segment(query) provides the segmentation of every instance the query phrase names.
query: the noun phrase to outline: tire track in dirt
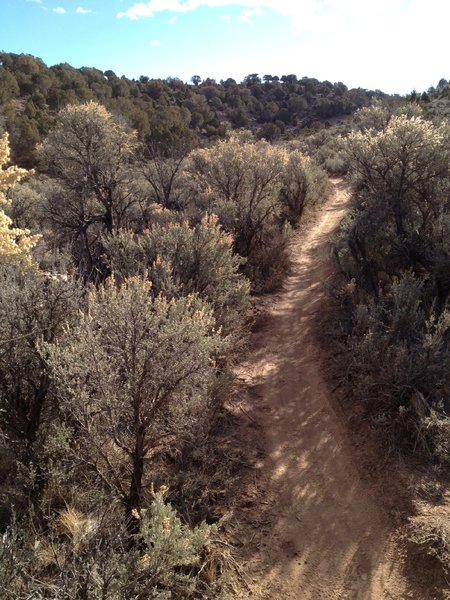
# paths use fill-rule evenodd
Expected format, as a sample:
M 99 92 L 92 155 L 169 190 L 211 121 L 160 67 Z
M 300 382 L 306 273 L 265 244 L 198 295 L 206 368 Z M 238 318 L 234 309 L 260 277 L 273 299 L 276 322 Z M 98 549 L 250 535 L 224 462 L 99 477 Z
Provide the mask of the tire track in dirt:
M 343 181 L 333 180 L 334 193 L 322 208 L 316 222 L 307 232 L 296 235 L 291 247 L 292 271 L 280 293 L 276 294 L 263 324 L 252 336 L 247 359 L 236 368 L 240 396 L 247 413 L 260 429 L 261 458 L 255 471 L 253 493 L 246 508 L 236 512 L 237 526 L 234 535 L 242 547 L 244 568 L 250 583 L 249 597 L 258 599 L 341 600 L 402 599 L 421 600 L 417 593 L 411 591 L 403 575 L 401 550 L 396 541 L 397 533 L 384 511 L 379 490 L 360 476 L 358 458 L 350 444 L 348 431 L 330 401 L 330 391 L 324 376 L 317 330 L 325 300 L 324 285 L 332 275 L 329 240 L 348 208 L 349 195 Z

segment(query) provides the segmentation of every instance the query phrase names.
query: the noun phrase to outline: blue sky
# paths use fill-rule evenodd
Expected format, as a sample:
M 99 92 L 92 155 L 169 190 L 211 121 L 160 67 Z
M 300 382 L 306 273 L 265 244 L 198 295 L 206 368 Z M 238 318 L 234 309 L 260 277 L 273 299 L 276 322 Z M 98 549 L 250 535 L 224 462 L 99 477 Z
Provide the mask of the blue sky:
M 248 73 L 307 76 L 343 82 L 352 87 L 358 86 L 390 92 L 407 93 L 414 88 L 421 91 L 437 83 L 441 77 L 450 78 L 449 45 L 450 0 L 277 0 L 153 0 L 141 2 L 130 0 L 0 0 L 0 49 L 8 52 L 29 53 L 40 57 L 49 65 L 66 61 L 75 67 L 93 66 L 103 70 L 112 69 L 117 75 L 163 77 L 176 76 L 188 81 L 193 74 L 220 79 L 230 77 L 240 80 Z

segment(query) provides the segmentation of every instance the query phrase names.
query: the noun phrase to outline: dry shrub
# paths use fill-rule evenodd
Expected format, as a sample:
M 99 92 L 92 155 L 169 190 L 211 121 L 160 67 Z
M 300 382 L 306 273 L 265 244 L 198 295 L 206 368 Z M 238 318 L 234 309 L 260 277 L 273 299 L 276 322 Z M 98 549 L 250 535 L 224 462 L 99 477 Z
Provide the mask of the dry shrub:
M 183 523 L 173 508 L 164 501 L 165 488 L 153 495 L 152 503 L 137 514 L 140 526 L 135 544 L 130 545 L 125 521 L 119 518 L 112 521 L 101 515 L 85 515 L 71 506 L 48 519 L 45 528 L 37 528 L 27 518 L 20 523 L 15 520 L 0 539 L 0 576 L 2 580 L 2 600 L 24 600 L 28 598 L 102 598 L 106 600 L 122 600 L 126 598 L 144 598 L 150 600 L 184 600 L 188 598 L 200 600 L 217 600 L 226 598 L 231 584 L 230 574 L 233 563 L 228 546 L 218 541 L 218 526 L 211 526 L 204 523 L 191 527 Z
M 445 575 L 450 572 L 450 528 L 448 520 L 437 518 L 433 520 L 421 520 L 411 524 L 409 531 L 409 540 L 418 547 L 426 554 L 435 558 L 438 560 Z
M 433 442 L 433 451 L 435 455 L 440 461 L 448 466 L 450 465 L 450 418 L 447 416 L 437 412 L 438 411 L 431 410 L 428 416 L 424 420 L 424 426 L 428 434 L 431 438 Z
M 290 227 L 287 224 L 281 231 L 277 229 L 269 230 L 261 237 L 262 241 L 258 243 L 252 251 L 247 262 L 243 268 L 244 272 L 252 282 L 253 291 L 257 293 L 269 293 L 279 288 L 284 280 L 290 269 L 290 260 L 288 246 L 291 233 Z
M 271 145 L 265 141 L 255 141 L 247 134 L 232 134 L 228 140 L 220 142 L 213 147 L 192 152 L 186 166 L 186 192 L 190 197 L 191 208 L 198 211 L 207 210 L 217 215 L 223 228 L 233 235 L 235 252 L 247 259 L 242 271 L 251 279 L 253 290 L 259 292 L 271 291 L 280 284 L 286 272 L 286 248 L 289 231 L 285 224 L 297 225 L 307 207 L 314 206 L 327 190 L 327 179 L 325 173 L 297 149 Z
M 450 353 L 446 340 L 448 333 L 448 313 L 434 314 L 432 307 L 427 311 L 423 304 L 424 284 L 408 274 L 394 285 L 387 294 L 356 306 L 350 334 L 343 337 L 343 352 L 338 359 L 344 380 L 351 384 L 356 397 L 365 403 L 375 422 L 383 428 L 393 442 L 408 439 L 415 449 L 422 449 L 444 458 L 446 445 L 442 434 L 446 421 L 445 413 L 447 408 L 443 402 L 450 383 L 449 377 Z M 437 432 L 443 440 L 438 442 Z
M 344 281 L 335 296 L 340 308 L 340 353 L 337 360 L 343 381 L 352 388 L 355 398 L 365 404 L 373 419 L 387 435 L 391 446 L 397 448 L 405 441 L 414 451 L 425 451 L 442 462 L 448 462 L 448 427 L 450 380 L 450 314 L 448 309 L 450 249 L 450 226 L 448 192 L 450 184 L 449 170 L 450 136 L 446 126 L 435 127 L 412 112 L 404 115 L 392 115 L 381 106 L 359 112 L 359 130 L 349 135 L 345 144 L 345 154 L 349 162 L 354 190 L 355 209 L 344 220 L 336 242 L 336 256 Z

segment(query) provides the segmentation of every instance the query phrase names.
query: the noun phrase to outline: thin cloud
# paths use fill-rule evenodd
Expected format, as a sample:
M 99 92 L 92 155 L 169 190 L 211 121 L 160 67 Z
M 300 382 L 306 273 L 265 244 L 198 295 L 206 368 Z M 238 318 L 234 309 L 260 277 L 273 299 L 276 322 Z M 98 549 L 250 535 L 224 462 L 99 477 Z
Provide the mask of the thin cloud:
M 325 4 L 322 0 L 301 0 L 297 3 L 292 0 L 151 0 L 148 2 L 140 2 L 133 5 L 128 9 L 117 14 L 117 18 L 127 18 L 131 20 L 137 20 L 143 18 L 149 18 L 158 13 L 168 11 L 181 13 L 193 11 L 203 7 L 206 8 L 221 8 L 234 6 L 244 9 L 269 9 L 290 17 L 295 18 L 299 15 L 303 16 L 316 12 L 321 12 L 336 1 L 345 2 L 347 0 L 325 0 Z M 348 0 L 353 3 L 357 0 Z M 385 2 L 388 0 L 379 0 Z
M 425 81 L 439 80 L 448 70 L 448 23 L 450 19 L 450 2 L 446 0 L 375 0 L 366 3 L 359 0 L 153 0 L 135 3 L 131 0 L 127 0 L 124 10 L 116 16 L 120 19 L 137 20 L 143 18 L 150 18 L 165 12 L 176 14 L 211 9 L 221 9 L 226 13 L 220 17 L 225 22 L 227 9 L 236 8 L 239 12 L 241 21 L 248 21 L 249 15 L 242 11 L 258 9 L 262 10 L 266 19 L 276 14 L 287 19 L 286 38 L 290 44 L 290 56 L 306 56 L 308 72 L 321 79 L 337 77 L 351 85 L 363 85 L 367 87 L 384 87 L 385 91 L 398 90 L 402 86 L 401 81 L 412 81 L 417 88 L 421 90 L 420 76 Z M 421 40 L 416 45 L 410 41 Z
M 34 4 L 38 6 L 37 7 L 45 11 L 49 10 L 48 9 L 44 4 L 42 0 L 24 0 L 28 3 Z
M 160 46 L 161 42 L 160 41 L 155 39 L 156 40 L 151 40 L 150 43 L 151 46 Z
M 428 0 L 426 8 L 422 0 L 378 0 L 371 2 L 364 2 L 358 0 L 195 0 L 152 0 L 133 4 L 128 9 L 118 13 L 117 18 L 135 20 L 152 17 L 163 12 L 182 13 L 194 11 L 198 9 L 236 7 L 243 11 L 256 9 L 273 11 L 291 20 L 295 30 L 299 33 L 318 34 L 333 34 L 337 31 L 351 35 L 360 30 L 382 32 L 386 26 L 390 27 L 393 22 L 399 31 L 408 30 L 404 25 L 406 19 L 409 25 L 424 32 L 426 24 L 432 26 L 447 23 L 450 17 L 450 3 L 446 0 Z M 242 12 L 239 20 L 248 20 L 249 16 Z M 425 17 L 425 23 L 421 22 L 418 13 Z
M 59 14 L 65 14 L 66 12 L 66 10 L 62 7 L 57 7 L 52 9 L 53 12 Z
M 250 24 L 252 23 L 252 19 L 254 16 L 261 15 L 262 11 L 258 8 L 254 8 L 256 9 L 244 9 L 241 13 L 237 18 L 240 21 L 245 23 Z
M 222 15 L 221 14 L 220 19 L 226 22 L 231 22 L 231 17 L 228 15 Z
M 172 16 L 168 21 L 168 22 L 170 25 L 174 25 L 176 23 L 177 19 L 177 17 L 176 16 Z
M 91 14 L 93 12 L 91 9 L 87 9 L 82 7 L 78 7 L 75 12 L 79 14 L 83 14 L 83 15 L 87 14 Z

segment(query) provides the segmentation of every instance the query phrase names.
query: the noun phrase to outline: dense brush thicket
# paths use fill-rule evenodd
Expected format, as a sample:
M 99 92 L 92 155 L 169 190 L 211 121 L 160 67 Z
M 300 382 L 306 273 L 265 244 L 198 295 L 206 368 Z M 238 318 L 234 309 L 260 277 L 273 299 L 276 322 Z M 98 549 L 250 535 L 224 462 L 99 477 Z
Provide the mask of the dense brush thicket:
M 443 462 L 450 461 L 450 314 L 449 309 L 450 279 L 450 132 L 448 124 L 434 125 L 422 117 L 420 109 L 411 105 L 405 114 L 389 112 L 381 106 L 363 110 L 357 115 L 358 129 L 347 137 L 343 148 L 353 182 L 355 206 L 342 225 L 337 245 L 336 254 L 342 273 L 348 278 L 339 296 L 345 316 L 341 322 L 342 345 L 341 366 L 356 398 L 364 402 L 376 421 L 389 435 L 392 443 L 407 439 L 414 449 L 427 451 Z
M 58 112 L 69 104 L 84 103 L 91 100 L 101 103 L 110 111 L 125 118 L 132 127 L 138 130 L 141 140 L 166 143 L 168 139 L 223 139 L 228 131 L 237 128 L 252 128 L 267 140 L 275 140 L 285 133 L 316 125 L 334 117 L 352 114 L 356 109 L 370 104 L 371 98 L 385 96 L 379 91 L 373 92 L 362 89 L 349 89 L 342 83 L 321 82 L 314 78 L 304 77 L 299 79 L 293 74 L 279 76 L 250 74 L 240 84 L 231 78 L 218 82 L 209 78 L 192 77 L 192 85 L 175 78 L 162 80 L 141 76 L 138 81 L 119 77 L 111 70 L 104 72 L 94 68 L 76 69 L 65 63 L 48 68 L 40 59 L 27 55 L 1 52 L 0 57 L 0 110 L 11 138 L 14 161 L 21 166 L 32 167 L 36 163 L 35 147 L 48 133 Z
M 231 558 L 220 535 L 220 510 L 210 510 L 209 494 L 192 466 L 201 463 L 211 474 L 207 489 L 223 466 L 212 463 L 221 453 L 211 446 L 211 429 L 218 421 L 230 379 L 229 364 L 247 335 L 250 292 L 271 290 L 280 283 L 288 265 L 286 247 L 290 232 L 327 192 L 327 175 L 304 153 L 254 138 L 250 132 L 242 132 L 207 148 L 194 150 L 188 139 L 141 142 L 136 132 L 94 101 L 61 109 L 49 134 L 37 148 L 37 174 L 12 167 L 0 169 L 0 189 L 5 207 L 0 213 L 0 571 L 3 599 L 31 598 L 144 599 L 220 598 L 228 593 Z M 1 162 L 6 166 L 10 152 L 7 133 L 1 139 Z

